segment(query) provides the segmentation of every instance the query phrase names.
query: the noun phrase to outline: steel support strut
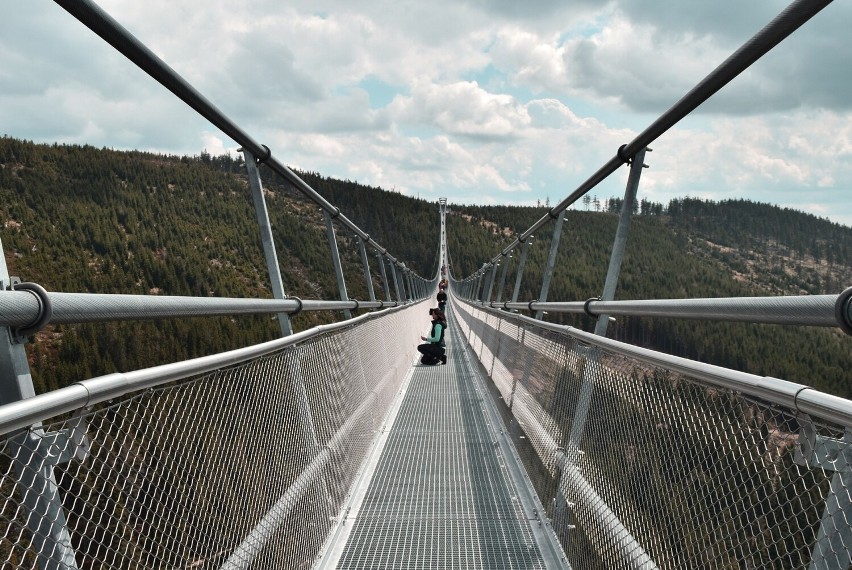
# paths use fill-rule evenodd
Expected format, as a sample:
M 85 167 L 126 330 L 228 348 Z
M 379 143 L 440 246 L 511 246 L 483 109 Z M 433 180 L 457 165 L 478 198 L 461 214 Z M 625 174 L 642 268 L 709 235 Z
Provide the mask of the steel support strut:
M 484 301 L 486 304 L 490 302 L 492 294 L 496 276 L 498 265 L 497 263 L 493 263 L 489 278 L 488 279 L 488 284 L 487 293 Z
M 605 300 L 612 300 L 614 295 L 629 231 L 633 208 L 643 165 L 645 152 L 643 148 L 633 159 L 630 170 L 618 228 L 605 282 L 603 295 L 609 297 Z M 587 357 L 584 361 L 583 374 L 583 381 L 571 430 L 569 446 L 573 449 L 579 449 L 584 431 L 594 386 L 594 381 L 592 377 L 599 365 L 600 351 L 597 347 L 589 347 Z M 599 336 L 605 336 L 609 317 L 602 315 L 596 324 L 595 334 Z
M 326 227 L 326 232 L 330 249 L 341 301 L 349 301 L 337 243 L 331 216 L 326 210 L 323 210 L 323 215 Z M 352 318 L 351 310 L 347 309 L 343 309 L 344 318 L 348 320 Z
M 379 265 L 382 280 L 383 290 L 385 294 L 386 301 L 391 302 L 392 300 L 387 274 L 383 253 L 379 252 L 377 254 L 378 267 Z
M 542 282 L 540 294 L 538 300 L 542 302 L 546 301 L 553 273 L 565 216 L 565 209 L 559 213 L 554 226 L 553 235 L 550 247 L 549 255 Z M 544 311 L 540 310 L 535 313 L 535 319 L 541 319 Z
M 646 149 L 642 149 L 633 157 L 617 229 L 601 299 L 603 301 L 612 301 L 615 297 L 615 292 L 623 260 L 632 219 L 632 215 L 644 162 Z M 609 315 L 602 314 L 598 318 L 594 333 L 605 337 L 609 321 Z
M 632 215 L 645 155 L 644 148 L 633 157 L 629 174 L 617 230 L 604 287 L 602 298 L 609 300 L 613 299 L 626 246 Z M 582 383 L 567 444 L 567 456 L 569 463 L 578 456 L 591 402 L 596 377 L 600 369 L 600 348 L 592 346 L 583 348 L 584 354 L 582 369 Z M 609 315 L 601 315 L 596 323 L 595 334 L 599 336 L 605 336 L 609 319 Z M 563 495 L 559 492 L 555 499 L 558 508 L 567 504 Z M 575 467 L 568 465 L 562 479 Z M 563 480 L 557 488 L 562 489 Z M 567 518 L 562 522 L 567 525 Z
M 359 236 L 355 236 L 358 242 L 360 255 L 364 269 L 365 277 L 369 299 L 371 302 L 376 300 L 369 263 L 365 245 L 364 239 Z
M 400 282 L 395 262 L 390 262 L 390 266 L 392 274 L 397 301 L 401 303 L 404 302 L 402 294 L 400 288 Z
M 10 446 L 9 452 L 12 456 L 27 527 L 32 536 L 32 545 L 37 556 L 40 570 L 77 570 L 77 565 L 60 493 L 54 473 L 54 466 L 67 461 L 75 456 L 82 458 L 77 449 L 85 454 L 85 436 L 81 429 L 72 429 L 73 437 L 69 437 L 69 430 L 45 434 L 41 423 L 36 423 L 24 432 L 9 438 Z M 0 406 L 34 397 L 35 393 L 26 352 L 23 341 L 17 338 L 10 327 L 1 327 L 0 332 Z M 4 290 L 11 285 L 2 245 L 0 241 L 0 289 Z
M 533 239 L 533 236 L 529 236 L 524 242 L 521 255 L 519 262 L 512 298 L 512 303 L 517 302 L 523 275 L 530 245 Z
M 510 264 L 511 255 L 504 255 L 503 261 L 504 265 L 502 270 L 499 284 L 496 298 L 496 302 L 500 302 L 502 299 L 509 266 Z
M 287 299 L 285 293 L 269 218 L 260 176 L 255 157 L 250 151 L 243 149 L 252 198 L 254 204 L 256 216 L 260 230 L 262 244 L 265 257 L 273 295 L 275 299 Z M 282 336 L 289 336 L 293 331 L 288 313 L 277 313 Z

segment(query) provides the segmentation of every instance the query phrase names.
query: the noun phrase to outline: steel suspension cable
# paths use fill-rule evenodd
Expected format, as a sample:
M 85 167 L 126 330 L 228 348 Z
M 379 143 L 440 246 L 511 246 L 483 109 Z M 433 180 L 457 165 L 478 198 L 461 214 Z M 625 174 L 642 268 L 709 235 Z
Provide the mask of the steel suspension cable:
M 833 0 L 796 0 L 715 69 L 633 140 L 619 148 L 615 155 L 575 190 L 516 238 L 489 262 L 494 263 L 532 235 L 550 221 L 626 163 L 641 149 L 649 145 L 718 91 L 829 4 Z
M 91 0 L 53 0 L 131 61 L 240 145 L 251 152 L 259 162 L 266 164 L 338 221 L 394 263 L 399 263 L 386 249 L 350 220 L 335 206 L 329 202 L 290 169 L 273 157 L 269 148 L 254 139 L 127 30 Z

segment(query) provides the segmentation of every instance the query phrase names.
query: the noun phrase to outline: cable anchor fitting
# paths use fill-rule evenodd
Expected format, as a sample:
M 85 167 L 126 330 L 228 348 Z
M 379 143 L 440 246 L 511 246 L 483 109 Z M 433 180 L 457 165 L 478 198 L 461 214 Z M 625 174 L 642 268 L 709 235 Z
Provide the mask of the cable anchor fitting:
M 847 287 L 838 297 L 835 304 L 835 318 L 840 328 L 848 335 L 852 335 L 852 287 Z
M 261 145 L 266 151 L 264 155 L 255 157 L 255 162 L 259 165 L 264 163 L 268 161 L 271 157 L 271 151 L 267 145 L 261 144 Z
M 298 308 L 297 306 L 296 310 L 289 314 L 290 318 L 294 317 L 300 313 L 303 309 L 303 302 L 299 297 L 291 296 L 286 298 L 288 299 L 286 300 L 295 300 L 298 304 Z
M 18 279 L 13 277 L 9 289 L 15 291 L 25 291 L 29 292 L 35 296 L 39 303 L 39 311 L 35 320 L 28 325 L 11 329 L 12 337 L 19 343 L 25 342 L 26 338 L 36 333 L 45 327 L 49 322 L 52 317 L 52 304 L 49 296 L 47 292 L 41 285 L 30 282 L 20 283 Z
M 598 316 L 592 313 L 589 307 L 592 302 L 596 301 L 600 301 L 602 299 L 599 297 L 594 297 L 587 299 L 584 303 L 583 310 L 588 316 L 594 318 Z

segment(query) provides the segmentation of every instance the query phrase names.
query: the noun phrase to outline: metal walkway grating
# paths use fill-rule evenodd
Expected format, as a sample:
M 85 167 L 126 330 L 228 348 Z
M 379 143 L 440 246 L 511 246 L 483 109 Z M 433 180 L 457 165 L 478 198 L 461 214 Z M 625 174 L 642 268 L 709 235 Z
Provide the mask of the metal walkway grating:
M 540 525 L 527 495 L 519 495 L 506 461 L 517 461 L 513 454 L 507 455 L 491 425 L 479 383 L 462 347 L 454 348 L 453 340 L 461 337 L 456 334 L 447 338 L 449 359 L 446 366 L 415 366 L 406 391 L 361 501 L 353 506 L 328 549 L 323 567 L 343 569 L 427 568 L 502 569 L 516 568 L 533 569 L 565 566 L 563 561 L 553 564 L 554 554 L 543 556 L 540 547 L 548 525 Z

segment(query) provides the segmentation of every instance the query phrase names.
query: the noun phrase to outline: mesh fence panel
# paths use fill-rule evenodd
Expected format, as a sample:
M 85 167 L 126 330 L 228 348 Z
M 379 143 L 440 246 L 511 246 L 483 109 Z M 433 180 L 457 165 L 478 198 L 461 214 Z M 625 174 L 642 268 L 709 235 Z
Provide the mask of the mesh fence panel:
M 456 314 L 462 329 L 510 410 L 509 422 L 516 421 L 530 444 L 519 449 L 572 567 L 588 569 L 603 568 L 849 568 L 852 546 L 849 452 L 845 427 L 817 420 L 789 408 L 762 401 L 615 353 L 585 345 L 572 337 L 462 304 Z
M 420 331 L 410 325 L 412 307 L 307 340 L 301 344 L 234 367 L 127 396 L 68 417 L 45 418 L 42 426 L 0 440 L 2 507 L 0 515 L 0 568 L 68 567 L 91 568 L 309 568 L 328 533 L 378 427 L 412 362 Z M 33 504 L 49 496 L 54 481 L 64 512 L 33 515 Z M 46 536 L 64 514 L 71 560 Z M 66 437 L 79 421 L 86 438 Z

